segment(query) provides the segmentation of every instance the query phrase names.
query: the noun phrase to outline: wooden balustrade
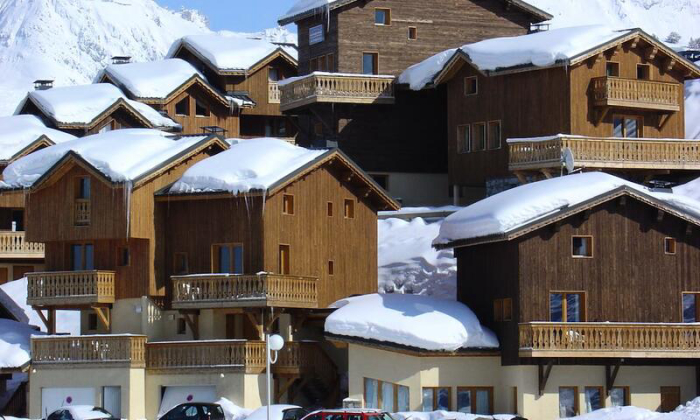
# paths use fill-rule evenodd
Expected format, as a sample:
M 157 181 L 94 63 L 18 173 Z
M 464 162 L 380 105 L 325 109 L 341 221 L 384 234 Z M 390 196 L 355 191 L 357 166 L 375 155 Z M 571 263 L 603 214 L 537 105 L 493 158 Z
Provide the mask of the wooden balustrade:
M 550 323 L 528 323 L 520 325 L 520 357 L 628 357 L 632 358 L 657 357 L 697 357 L 700 346 L 700 324 L 647 324 L 625 323 Z
M 678 83 L 671 83 L 632 79 L 627 79 L 612 77 L 593 78 L 593 98 L 596 106 L 608 106 L 670 111 L 680 111 L 681 107 L 683 85 Z
M 13 258 L 44 258 L 45 247 L 43 243 L 26 242 L 25 237 L 25 232 L 0 231 L 0 258 L 10 257 Z
M 374 104 L 391 104 L 395 103 L 394 90 L 394 78 L 389 76 L 354 75 L 340 74 L 319 74 L 315 73 L 280 86 L 281 109 L 285 111 L 309 104 L 322 102 L 329 103 Z
M 76 199 L 74 206 L 74 224 L 77 226 L 85 226 L 90 224 L 91 216 L 91 207 L 89 199 Z
M 304 308 L 318 308 L 317 289 L 317 278 L 272 274 L 246 275 L 222 274 L 209 274 L 205 275 L 172 276 L 174 294 L 172 304 L 174 309 L 262 306 Z
M 146 355 L 146 336 L 134 335 L 102 335 L 98 336 L 33 337 L 31 342 L 32 350 L 32 365 L 59 365 L 94 364 L 99 363 L 124 365 L 134 367 L 145 367 Z
M 28 274 L 28 288 L 27 303 L 33 306 L 63 306 L 67 307 L 114 303 L 115 299 L 115 273 L 111 271 L 104 271 L 95 270 L 91 271 L 57 272 L 40 272 Z
M 268 85 L 268 102 L 271 103 L 280 103 L 280 91 L 278 83 L 274 82 L 269 82 Z
M 667 139 L 617 138 L 600 138 L 577 136 L 558 136 L 543 140 L 522 141 L 515 139 L 509 141 L 509 170 L 537 170 L 545 168 L 560 168 L 564 150 L 568 148 L 573 152 L 576 167 L 597 168 L 700 170 L 700 141 Z

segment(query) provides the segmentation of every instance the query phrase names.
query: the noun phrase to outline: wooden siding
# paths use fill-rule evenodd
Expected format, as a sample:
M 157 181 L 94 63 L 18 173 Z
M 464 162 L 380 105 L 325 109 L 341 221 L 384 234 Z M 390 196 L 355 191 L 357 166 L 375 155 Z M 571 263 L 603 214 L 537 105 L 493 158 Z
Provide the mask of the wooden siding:
M 298 75 L 303 75 L 311 73 L 310 64 L 311 59 L 332 54 L 335 58 L 335 68 L 331 71 L 338 71 L 337 63 L 338 51 L 338 13 L 331 13 L 330 20 L 327 16 L 317 15 L 297 22 L 298 44 L 299 50 L 298 54 L 299 64 Z M 313 45 L 309 45 L 309 29 L 318 25 L 324 25 L 324 41 Z
M 160 110 L 164 110 L 171 119 L 182 125 L 182 134 L 203 134 L 202 127 L 209 126 L 217 126 L 227 130 L 226 136 L 231 137 L 235 137 L 239 136 L 239 114 L 238 110 L 231 111 L 228 107 L 213 99 L 210 93 L 196 85 L 192 85 L 183 92 L 173 98 L 165 105 L 155 107 Z M 189 99 L 189 115 L 178 115 L 176 112 L 176 104 L 185 99 Z M 210 116 L 196 116 L 196 100 L 200 100 L 210 111 Z
M 227 77 L 226 84 L 226 91 L 248 92 L 249 96 L 255 101 L 256 107 L 241 110 L 243 115 L 258 115 L 281 116 L 280 103 L 270 103 L 269 98 L 269 70 L 272 68 L 277 69 L 280 80 L 297 76 L 297 69 L 284 59 L 278 57 L 265 66 L 261 68 L 254 73 L 250 74 L 243 80 L 234 81 Z

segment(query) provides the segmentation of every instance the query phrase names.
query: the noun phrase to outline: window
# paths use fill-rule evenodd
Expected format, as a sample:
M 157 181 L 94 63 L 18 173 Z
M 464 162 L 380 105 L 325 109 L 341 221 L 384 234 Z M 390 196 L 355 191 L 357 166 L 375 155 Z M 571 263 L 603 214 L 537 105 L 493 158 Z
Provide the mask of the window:
M 422 388 L 422 406 L 424 412 L 430 412 L 439 410 L 446 411 L 451 411 L 451 395 L 450 388 L 444 387 L 438 387 L 434 388 Z
M 94 248 L 92 244 L 72 244 L 70 249 L 71 251 L 71 271 L 85 271 L 94 270 Z
M 117 266 L 124 267 L 129 266 L 130 264 L 130 252 L 128 247 L 118 247 L 117 250 Z
M 279 76 L 278 69 L 270 67 L 268 70 L 268 80 L 271 82 L 278 82 L 279 80 Z
M 328 274 L 332 276 L 333 274 L 334 276 L 334 262 L 333 260 L 329 260 L 328 263 Z
M 651 78 L 651 68 L 649 65 L 643 64 L 638 64 L 637 67 L 637 79 L 642 80 L 650 80 Z
M 362 73 L 366 75 L 378 75 L 378 53 L 369 53 L 365 52 L 363 54 L 362 69 Z
M 98 327 L 98 323 L 97 316 L 95 313 L 88 313 L 87 320 L 87 329 L 91 331 L 95 331 Z
M 676 253 L 676 246 L 677 244 L 676 239 L 668 237 L 667 236 L 664 240 L 664 250 L 665 254 L 670 255 L 675 255 Z
M 279 274 L 287 275 L 290 274 L 290 245 L 279 245 Z
M 210 112 L 207 106 L 199 100 L 195 100 L 196 108 L 196 116 L 201 117 L 206 117 L 210 116 Z
M 333 202 L 327 202 L 327 216 L 329 217 L 333 217 L 334 212 L 334 208 Z
M 493 388 L 487 387 L 459 387 L 457 390 L 457 411 L 464 413 L 471 414 L 488 415 L 493 414 Z
M 494 299 L 494 321 L 500 322 L 505 321 L 512 321 L 512 298 L 505 298 L 503 299 Z
M 613 136 L 620 138 L 640 138 L 642 135 L 642 130 L 643 122 L 642 117 L 632 116 L 633 117 L 625 116 L 616 116 L 613 117 Z
M 490 150 L 497 149 L 501 149 L 501 125 L 500 121 L 493 121 L 489 122 L 488 131 L 488 146 Z
M 572 256 L 576 258 L 593 258 L 593 236 L 572 236 Z
M 345 199 L 344 202 L 344 217 L 347 219 L 354 219 L 355 215 L 355 201 L 352 199 Z
M 401 385 L 381 381 L 374 379 L 364 378 L 364 390 L 365 408 L 380 408 L 385 411 L 390 412 L 405 412 L 410 410 L 409 397 L 409 388 Z M 349 420 L 352 417 L 348 416 Z
M 604 408 L 605 404 L 604 403 L 605 399 L 602 387 L 586 387 L 584 391 L 585 391 L 585 396 L 586 412 L 592 412 Z
M 213 271 L 216 273 L 220 273 L 243 274 L 244 270 L 243 256 L 244 250 L 242 244 L 218 244 L 213 246 Z
M 175 111 L 176 115 L 185 116 L 189 116 L 190 112 L 190 104 L 189 97 L 186 97 L 175 104 Z
M 294 196 L 292 195 L 286 194 L 284 195 L 283 196 L 283 208 L 282 210 L 283 214 L 288 215 L 293 215 L 295 214 L 294 203 Z
M 188 257 L 187 253 L 181 252 L 176 252 L 174 256 L 174 274 L 179 275 L 185 274 L 189 273 L 188 262 Z
M 417 40 L 417 28 L 415 27 L 409 27 L 408 30 L 408 39 L 411 40 Z
M 579 412 L 578 393 L 577 387 L 560 387 L 559 392 L 559 415 L 561 418 L 565 418 L 577 416 Z
M 318 25 L 311 27 L 309 30 L 309 44 L 312 45 L 319 43 L 324 41 L 324 32 L 323 25 Z
M 630 405 L 630 400 L 629 387 L 614 387 L 609 389 L 609 393 L 611 401 L 611 407 L 621 407 Z
M 585 294 L 582 292 L 552 292 L 550 295 L 550 322 L 584 322 L 586 318 L 585 313 Z
M 700 307 L 699 302 L 700 293 L 686 292 L 682 294 L 682 311 L 683 323 L 694 323 L 699 322 L 700 318 Z
M 606 65 L 606 75 L 609 77 L 619 77 L 620 75 L 620 64 L 616 62 L 607 62 Z
M 469 77 L 465 77 L 464 82 L 464 92 L 465 96 L 477 95 L 478 93 L 478 78 L 475 76 L 471 76 Z
M 372 379 L 364 378 L 364 388 L 365 408 L 379 408 L 378 385 L 379 381 Z
M 474 142 L 475 140 L 474 150 L 486 150 L 486 123 L 477 123 L 473 125 L 474 135 Z
M 471 125 L 463 125 L 458 127 L 458 131 L 457 154 L 463 154 L 471 152 Z
M 178 335 L 182 335 L 186 334 L 186 330 L 187 330 L 186 326 L 186 322 L 184 318 L 178 318 L 177 323 L 177 333 Z
M 376 8 L 375 11 L 375 24 L 378 25 L 390 25 L 391 23 L 391 11 L 390 9 L 380 8 Z
M 76 194 L 76 199 L 86 200 L 90 199 L 91 191 L 91 181 L 89 177 L 78 177 L 76 183 L 77 183 Z

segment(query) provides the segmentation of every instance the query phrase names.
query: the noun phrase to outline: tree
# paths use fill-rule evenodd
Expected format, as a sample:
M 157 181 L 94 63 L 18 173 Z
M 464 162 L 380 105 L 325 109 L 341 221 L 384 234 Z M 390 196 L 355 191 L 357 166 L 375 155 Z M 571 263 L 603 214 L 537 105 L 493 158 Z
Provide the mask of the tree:
M 688 44 L 688 47 L 691 49 L 695 49 L 700 50 L 700 37 L 698 38 L 691 38 Z
M 665 42 L 672 44 L 677 44 L 681 39 L 681 35 L 674 31 L 675 32 L 671 32 L 666 39 Z

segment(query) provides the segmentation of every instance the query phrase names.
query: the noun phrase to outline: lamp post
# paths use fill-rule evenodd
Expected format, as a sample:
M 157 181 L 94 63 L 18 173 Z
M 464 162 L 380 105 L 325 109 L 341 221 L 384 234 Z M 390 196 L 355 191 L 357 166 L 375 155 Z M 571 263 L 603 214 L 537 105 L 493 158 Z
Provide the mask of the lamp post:
M 278 352 L 284 347 L 284 340 L 280 335 L 274 334 L 275 335 L 266 334 L 266 369 L 267 391 L 267 420 L 270 420 L 270 408 L 272 399 L 271 396 L 271 365 L 277 362 L 278 356 Z M 274 353 L 274 360 L 273 357 L 273 351 Z

